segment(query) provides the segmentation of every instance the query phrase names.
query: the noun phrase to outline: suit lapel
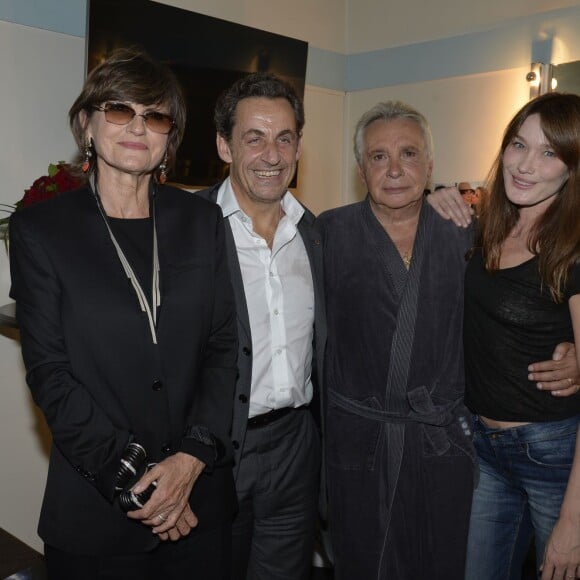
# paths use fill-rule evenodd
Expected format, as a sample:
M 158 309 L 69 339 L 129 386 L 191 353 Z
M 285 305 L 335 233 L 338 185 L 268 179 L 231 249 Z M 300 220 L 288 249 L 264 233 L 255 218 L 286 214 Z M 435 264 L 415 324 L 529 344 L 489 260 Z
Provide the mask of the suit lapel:
M 232 284 L 234 289 L 235 299 L 237 308 L 238 328 L 246 334 L 245 338 L 251 345 L 251 337 L 249 317 L 244 288 L 242 275 L 233 233 L 228 219 L 225 219 L 225 231 L 227 254 Z M 240 343 L 243 337 L 240 337 Z
M 309 260 L 313 281 L 315 300 L 315 325 L 318 331 L 322 330 L 325 326 L 324 321 L 324 316 L 325 308 L 324 303 L 323 278 L 323 259 L 321 237 L 317 230 L 313 226 L 314 220 L 311 214 L 307 212 L 299 222 L 297 228 L 302 238 Z M 317 342 L 322 343 L 317 336 Z

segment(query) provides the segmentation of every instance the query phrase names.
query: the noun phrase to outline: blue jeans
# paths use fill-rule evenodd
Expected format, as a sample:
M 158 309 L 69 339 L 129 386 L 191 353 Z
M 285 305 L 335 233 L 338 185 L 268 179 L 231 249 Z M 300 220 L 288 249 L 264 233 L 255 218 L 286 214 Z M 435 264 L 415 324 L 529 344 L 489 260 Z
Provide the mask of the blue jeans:
M 474 443 L 480 464 L 480 480 L 473 497 L 467 555 L 466 580 L 520 580 L 523 563 L 531 540 L 535 536 L 536 557 L 538 566 L 542 563 L 545 546 L 552 529 L 558 518 L 574 456 L 576 437 L 580 415 L 559 421 L 538 423 L 506 429 L 493 429 L 486 426 L 476 416 L 474 428 Z

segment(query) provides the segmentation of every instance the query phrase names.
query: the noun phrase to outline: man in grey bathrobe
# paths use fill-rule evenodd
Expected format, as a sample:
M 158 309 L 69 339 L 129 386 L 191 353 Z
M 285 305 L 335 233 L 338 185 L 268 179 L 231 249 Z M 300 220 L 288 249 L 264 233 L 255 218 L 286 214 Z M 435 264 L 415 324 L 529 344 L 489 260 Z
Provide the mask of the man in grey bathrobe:
M 365 201 L 324 213 L 319 219 L 324 237 L 328 337 L 325 363 L 328 401 L 327 430 L 329 505 L 337 580 L 357 578 L 438 578 L 452 580 L 462 578 L 475 466 L 467 412 L 462 401 L 464 386 L 462 335 L 464 257 L 471 244 L 471 231 L 460 229 L 440 217 L 424 201 L 423 192 L 431 175 L 432 155 L 430 132 L 424 116 L 401 103 L 384 103 L 373 108 L 358 122 L 356 148 L 360 174 L 370 193 Z
M 473 244 L 472 228 L 461 229 L 438 215 L 424 200 L 432 168 L 432 137 L 425 117 L 402 102 L 386 102 L 377 105 L 362 116 L 355 131 L 355 150 L 359 173 L 369 192 L 364 201 L 323 213 L 318 221 L 323 237 L 328 339 L 325 359 L 327 472 L 330 524 L 335 560 L 335 580 L 374 579 L 405 580 L 416 578 L 463 580 L 472 491 L 478 475 L 471 439 L 471 418 L 463 402 L 464 383 L 463 332 L 463 295 L 466 254 Z

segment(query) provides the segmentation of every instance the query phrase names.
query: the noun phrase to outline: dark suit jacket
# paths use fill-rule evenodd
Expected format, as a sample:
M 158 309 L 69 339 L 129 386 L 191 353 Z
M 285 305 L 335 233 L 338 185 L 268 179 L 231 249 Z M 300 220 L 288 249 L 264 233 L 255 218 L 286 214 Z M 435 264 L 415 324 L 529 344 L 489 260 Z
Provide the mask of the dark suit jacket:
M 54 440 L 38 533 L 47 543 L 70 552 L 94 554 L 139 552 L 153 548 L 157 542 L 149 527 L 128 519 L 113 500 L 115 477 L 124 448 L 132 438 L 144 446 L 152 463 L 184 450 L 209 464 L 195 485 L 190 501 L 203 529 L 232 517 L 235 501 L 228 434 L 231 420 L 237 353 L 235 306 L 225 252 L 223 220 L 219 208 L 188 192 L 160 185 L 154 199 L 157 223 L 162 303 L 158 311 L 158 345 L 153 344 L 147 319 L 122 268 L 90 188 L 67 193 L 14 214 L 10 224 L 12 296 L 16 301 L 27 380 L 35 400 L 45 415 Z M 183 435 L 188 426 L 204 425 L 229 448 L 229 461 L 213 466 L 213 450 Z
M 245 439 L 248 417 L 252 370 L 252 343 L 251 332 L 243 282 L 233 234 L 229 223 L 226 219 L 226 243 L 229 266 L 235 295 L 237 312 L 239 344 L 238 362 L 239 374 L 236 384 L 232 430 L 231 434 L 235 461 L 234 476 L 237 477 Z M 305 246 L 311 266 L 314 287 L 315 305 L 315 327 L 313 365 L 312 374 L 314 392 L 311 407 L 316 420 L 322 431 L 321 392 L 324 348 L 326 340 L 326 329 L 323 282 L 321 238 L 315 227 L 315 216 L 305 208 L 305 212 L 297 227 Z M 220 183 L 213 187 L 196 193 L 204 198 L 216 202 Z

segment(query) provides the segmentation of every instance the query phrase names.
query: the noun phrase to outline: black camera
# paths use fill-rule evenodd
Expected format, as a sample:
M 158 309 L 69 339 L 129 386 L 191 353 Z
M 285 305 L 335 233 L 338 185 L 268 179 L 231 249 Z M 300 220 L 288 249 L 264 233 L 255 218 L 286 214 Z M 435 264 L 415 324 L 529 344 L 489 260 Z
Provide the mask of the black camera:
M 147 455 L 144 448 L 138 444 L 133 442 L 128 444 L 121 459 L 121 464 L 117 473 L 115 488 L 119 495 L 119 504 L 124 511 L 136 510 L 142 508 L 149 499 L 155 490 L 156 486 L 156 482 L 154 482 L 143 491 L 136 495 L 131 489 L 137 482 L 154 464 L 146 464 Z

